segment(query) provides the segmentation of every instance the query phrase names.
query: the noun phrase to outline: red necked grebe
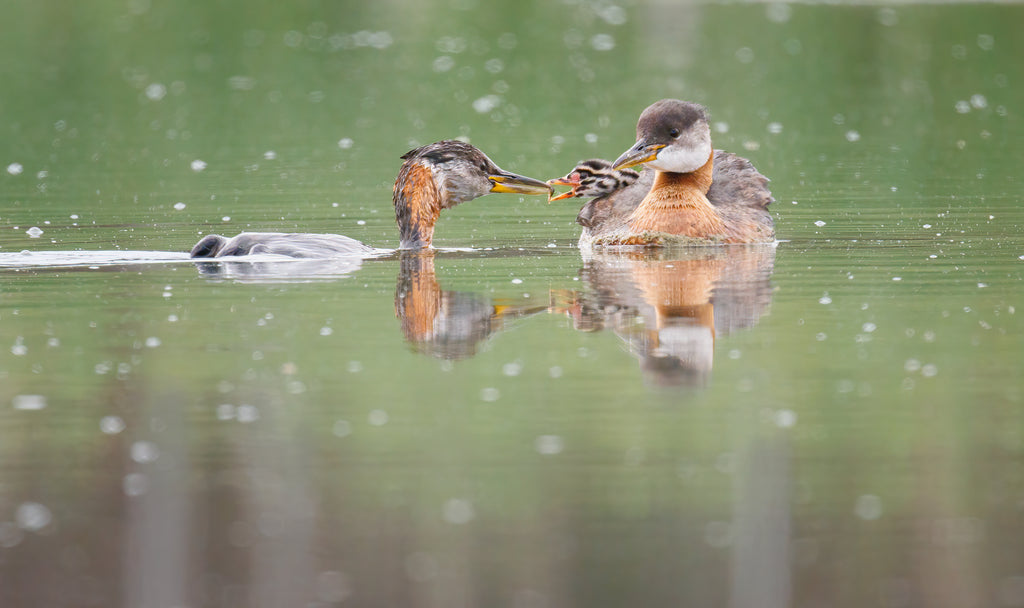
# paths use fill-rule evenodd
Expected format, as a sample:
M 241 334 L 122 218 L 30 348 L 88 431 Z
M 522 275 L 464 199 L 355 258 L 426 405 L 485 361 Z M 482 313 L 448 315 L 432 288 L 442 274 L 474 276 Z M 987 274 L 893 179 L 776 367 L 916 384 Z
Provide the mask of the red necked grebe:
M 774 229 L 768 206 L 773 200 L 765 178 L 745 158 L 712 149 L 707 113 L 701 105 L 677 100 L 662 100 L 648 107 L 637 122 L 637 143 L 612 163 L 598 160 L 584 161 L 565 177 L 550 180 L 548 184 L 573 186 L 569 192 L 551 199 L 598 196 L 583 207 L 577 219 L 584 228 L 580 240 L 582 246 L 697 244 L 774 242 Z M 640 175 L 627 168 L 646 163 L 647 167 Z
M 393 200 L 400 236 L 400 249 L 419 249 L 431 247 L 434 227 L 442 210 L 490 193 L 550 194 L 551 188 L 544 182 L 502 170 L 478 148 L 460 141 L 444 140 L 412 150 L 400 157 L 405 161 L 399 171 L 393 190 Z M 350 237 L 330 234 L 292 233 L 242 233 L 232 238 L 207 234 L 191 251 L 192 257 L 218 257 L 265 253 L 304 258 L 370 254 L 379 251 Z

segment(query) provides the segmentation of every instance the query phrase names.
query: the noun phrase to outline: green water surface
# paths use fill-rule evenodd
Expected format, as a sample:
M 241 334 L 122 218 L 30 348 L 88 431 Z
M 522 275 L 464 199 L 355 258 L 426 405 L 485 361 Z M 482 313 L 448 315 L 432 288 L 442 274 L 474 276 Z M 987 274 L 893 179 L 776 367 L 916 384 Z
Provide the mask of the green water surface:
M 681 4 L 654 2 L 169 2 L 6 3 L 0 31 L 0 260 L 0 575 L 0 606 L 507 606 L 1024 607 L 1024 250 L 1021 169 L 1024 162 L 1023 6 L 1004 4 L 927 5 Z M 632 144 L 636 117 L 648 103 L 668 96 L 707 104 L 716 146 L 749 157 L 772 182 L 778 246 L 584 257 L 577 248 L 576 203 L 494 194 L 446 212 L 436 230 L 437 253 L 324 263 L 89 263 L 85 252 L 186 251 L 204 234 L 257 230 L 343 233 L 384 249 L 398 246 L 390 193 L 400 154 L 419 144 L 460 135 L 482 148 L 505 169 L 540 178 L 561 176 L 583 157 L 614 158 Z M 68 252 L 66 264 L 16 264 L 22 250 Z

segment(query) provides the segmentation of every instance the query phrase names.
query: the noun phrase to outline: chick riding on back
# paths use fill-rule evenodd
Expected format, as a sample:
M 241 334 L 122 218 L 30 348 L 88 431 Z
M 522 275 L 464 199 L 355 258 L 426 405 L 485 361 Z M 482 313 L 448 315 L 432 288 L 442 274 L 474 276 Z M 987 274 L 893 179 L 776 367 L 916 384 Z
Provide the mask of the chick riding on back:
M 552 199 L 600 195 L 583 206 L 576 220 L 585 228 L 579 240 L 582 247 L 632 245 L 647 246 L 774 242 L 774 226 L 767 208 L 773 200 L 765 178 L 745 158 L 712 149 L 707 114 L 703 106 L 677 100 L 663 100 L 651 105 L 642 113 L 637 126 L 637 142 L 615 161 L 584 161 L 565 177 L 548 181 L 553 185 L 570 185 L 573 189 Z M 624 172 L 640 163 L 648 167 L 635 178 Z M 616 189 L 609 187 L 617 183 L 622 185 Z

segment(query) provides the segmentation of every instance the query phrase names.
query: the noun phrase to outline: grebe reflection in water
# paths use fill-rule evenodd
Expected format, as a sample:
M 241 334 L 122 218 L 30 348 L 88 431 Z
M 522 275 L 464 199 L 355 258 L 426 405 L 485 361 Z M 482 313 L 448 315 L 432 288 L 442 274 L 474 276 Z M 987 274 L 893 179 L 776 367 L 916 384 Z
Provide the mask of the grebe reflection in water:
M 497 300 L 483 294 L 442 289 L 436 275 L 434 250 L 405 251 L 400 254 L 400 271 L 397 279 L 394 306 L 404 337 L 416 352 L 447 360 L 459 360 L 474 356 L 484 342 L 494 334 L 506 328 L 507 321 L 548 311 L 547 304 L 539 305 L 527 299 L 521 301 Z
M 400 237 L 400 249 L 422 249 L 431 247 L 434 227 L 442 211 L 489 193 L 550 194 L 552 188 L 543 182 L 503 170 L 476 147 L 457 140 L 443 140 L 410 151 L 401 157 L 405 161 L 400 169 L 393 188 L 393 200 Z M 271 233 L 251 232 L 228 238 L 218 235 L 207 235 L 191 249 L 192 258 L 205 258 L 262 254 L 272 254 L 300 258 L 319 258 L 337 256 L 369 256 L 382 251 L 344 235 L 305 233 Z
M 586 258 L 579 275 L 587 290 L 555 293 L 556 308 L 572 318 L 574 327 L 581 331 L 611 330 L 626 343 L 629 351 L 639 359 L 645 381 L 655 386 L 702 387 L 710 383 L 716 340 L 735 331 L 754 327 L 770 305 L 772 290 L 770 281 L 775 255 L 774 244 L 692 248 L 681 250 L 649 250 L 594 252 Z

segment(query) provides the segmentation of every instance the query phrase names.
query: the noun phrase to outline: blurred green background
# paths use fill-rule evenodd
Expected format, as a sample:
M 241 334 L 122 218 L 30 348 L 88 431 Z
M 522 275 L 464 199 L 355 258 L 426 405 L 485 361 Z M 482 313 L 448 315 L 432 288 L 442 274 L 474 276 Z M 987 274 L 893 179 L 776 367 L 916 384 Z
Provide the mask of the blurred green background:
M 1009 4 L 844 4 L 613 2 L 132 2 L 5 2 L 0 36 L 0 317 L 0 602 L 5 606 L 606 606 L 640 605 L 825 606 L 1024 606 L 1022 385 L 1021 192 L 1024 6 Z M 577 205 L 506 196 L 490 196 L 445 213 L 435 244 L 477 251 L 441 251 L 418 267 L 394 256 L 340 267 L 80 263 L 74 251 L 187 251 L 202 234 L 262 230 L 339 232 L 383 248 L 397 246 L 390 190 L 402 153 L 417 145 L 458 135 L 483 148 L 503 168 L 540 178 L 563 175 L 581 158 L 617 156 L 632 143 L 636 116 L 664 96 L 707 104 L 716 146 L 747 156 L 771 179 L 779 244 L 764 276 L 741 273 L 725 286 L 715 259 L 698 264 L 717 278 L 713 313 L 744 321 L 712 336 L 713 365 L 694 387 L 660 387 L 644 358 L 657 307 L 634 294 L 652 284 L 641 263 L 610 275 L 575 249 Z M 411 293 L 443 300 L 446 325 L 434 342 L 415 341 L 396 302 Z M 63 264 L 18 266 L 20 250 L 70 252 Z M 591 311 L 606 331 L 582 331 Z

